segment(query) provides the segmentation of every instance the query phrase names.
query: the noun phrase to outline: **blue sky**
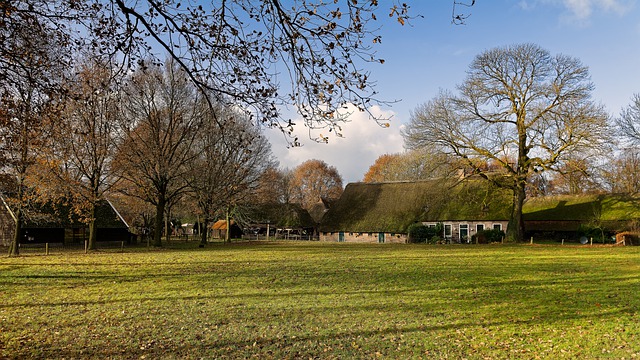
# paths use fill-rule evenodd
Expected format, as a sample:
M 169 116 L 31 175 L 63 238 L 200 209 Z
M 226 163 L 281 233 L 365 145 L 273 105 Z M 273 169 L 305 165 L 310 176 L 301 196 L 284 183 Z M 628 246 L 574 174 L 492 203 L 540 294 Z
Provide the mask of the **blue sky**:
M 400 26 L 390 21 L 385 22 L 380 32 L 383 38 L 382 44 L 378 49 L 378 56 L 386 60 L 384 65 L 371 64 L 369 68 L 381 97 L 386 100 L 402 100 L 390 107 L 377 108 L 373 111 L 393 116 L 390 128 L 381 128 L 362 114 L 356 112 L 344 129 L 344 138 L 330 138 L 329 144 L 317 144 L 309 139 L 308 130 L 299 128 L 299 135 L 304 145 L 299 148 L 288 149 L 280 134 L 268 130 L 274 153 L 280 162 L 280 166 L 292 168 L 311 158 L 320 159 L 337 168 L 346 183 L 361 180 L 364 174 L 377 157 L 383 154 L 403 151 L 400 129 L 410 118 L 411 111 L 418 105 L 431 99 L 441 89 L 455 90 L 455 86 L 463 81 L 468 66 L 476 55 L 487 49 L 513 44 L 529 42 L 537 44 L 554 54 L 561 53 L 579 58 L 589 68 L 595 88 L 593 95 L 595 101 L 604 105 L 612 116 L 617 116 L 623 106 L 628 104 L 632 95 L 640 92 L 640 0 L 531 0 L 523 1 L 491 0 L 477 0 L 475 6 L 469 9 L 458 8 L 471 14 L 464 25 L 451 25 L 452 0 L 429 1 L 408 1 L 414 14 L 420 14 L 425 17 L 412 20 L 410 25 Z

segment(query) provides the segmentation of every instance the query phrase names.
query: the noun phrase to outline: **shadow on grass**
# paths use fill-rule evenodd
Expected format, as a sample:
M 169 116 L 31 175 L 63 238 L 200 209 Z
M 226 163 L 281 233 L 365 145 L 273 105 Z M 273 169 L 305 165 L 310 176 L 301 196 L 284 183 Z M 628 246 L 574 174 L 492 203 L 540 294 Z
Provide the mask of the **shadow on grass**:
M 368 330 L 336 331 L 323 335 L 307 335 L 293 334 L 286 336 L 259 337 L 248 339 L 209 341 L 201 337 L 195 336 L 196 344 L 185 345 L 168 342 L 164 339 L 144 339 L 149 342 L 143 347 L 138 345 L 134 348 L 102 347 L 92 347 L 84 348 L 82 352 L 67 349 L 54 346 L 40 349 L 39 353 L 42 357 L 69 358 L 131 358 L 135 357 L 156 358 L 202 358 L 202 356 L 247 357 L 264 355 L 270 357 L 276 356 L 295 357 L 305 356 L 305 357 L 321 355 L 320 347 L 306 349 L 305 345 L 334 346 L 344 345 L 353 355 L 366 356 L 354 348 L 348 349 L 354 340 L 364 341 L 370 338 L 377 343 L 382 339 L 392 336 L 415 333 L 425 333 L 425 337 L 429 337 L 431 333 L 441 331 L 452 331 L 479 327 L 490 328 L 506 326 L 529 327 L 548 323 L 540 317 L 525 320 L 470 322 L 458 322 L 434 325 L 388 326 L 380 329 Z M 598 314 L 580 314 L 566 315 L 554 320 L 559 322 L 582 321 L 586 319 L 591 321 L 619 317 L 626 309 Z M 19 357 L 28 355 L 27 351 L 12 355 Z M 380 350 L 382 346 L 378 343 L 379 347 L 372 350 Z

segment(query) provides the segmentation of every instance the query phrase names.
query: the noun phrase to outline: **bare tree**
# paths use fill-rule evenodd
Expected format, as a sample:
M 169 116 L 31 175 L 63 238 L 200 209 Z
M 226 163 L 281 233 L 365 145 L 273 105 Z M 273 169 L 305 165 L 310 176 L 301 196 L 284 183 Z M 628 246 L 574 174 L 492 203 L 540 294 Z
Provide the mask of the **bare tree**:
M 266 169 L 274 165 L 270 145 L 261 132 L 243 113 L 237 110 L 223 107 L 215 107 L 210 110 L 204 109 L 204 120 L 192 147 L 194 154 L 193 159 L 187 163 L 190 193 L 198 206 L 204 231 L 201 232 L 201 244 L 207 244 L 207 224 L 222 212 L 227 219 L 231 209 L 241 204 L 255 191 L 259 184 L 260 178 Z
M 405 140 L 410 149 L 436 145 L 443 152 L 459 157 L 471 167 L 476 167 L 476 159 L 484 159 L 500 166 L 503 170 L 497 178 L 479 168 L 475 172 L 503 186 L 513 190 L 513 207 L 507 237 L 512 240 L 522 240 L 524 233 L 524 224 L 522 220 L 522 207 L 526 194 L 526 188 L 532 174 L 552 169 L 576 152 L 603 147 L 607 134 L 607 113 L 590 99 L 593 85 L 589 80 L 588 69 L 578 59 L 563 55 L 552 56 L 549 52 L 533 44 L 523 44 L 488 50 L 477 56 L 469 67 L 467 78 L 458 88 L 459 95 L 444 90 L 433 99 L 415 110 L 409 125 L 404 133 Z
M 16 191 L 10 199 L 15 215 L 15 235 L 9 251 L 12 256 L 19 256 L 19 247 L 23 221 L 23 210 L 28 201 L 28 176 L 36 161 L 38 151 L 42 146 L 50 125 L 59 114 L 63 65 L 66 61 L 65 44 L 56 32 L 50 32 L 51 28 L 30 16 L 20 17 L 21 23 L 8 21 L 0 15 L 0 88 L 0 157 L 4 163 L 0 165 L 1 170 L 15 177 Z M 0 2 L 0 14 L 9 5 L 4 2 Z
M 89 61 L 79 66 L 67 87 L 65 106 L 59 119 L 52 126 L 52 134 L 47 140 L 47 145 L 40 154 L 40 170 L 37 175 L 41 180 L 37 189 L 44 197 L 51 198 L 56 201 L 63 197 L 68 201 L 74 213 L 89 226 L 88 249 L 96 249 L 96 209 L 100 201 L 105 201 L 105 195 L 115 183 L 118 178 L 111 166 L 119 132 L 119 104 L 121 100 L 112 80 L 112 69 L 106 64 Z
M 634 148 L 629 148 L 623 150 L 607 162 L 604 171 L 604 181 L 607 187 L 610 191 L 615 193 L 636 194 L 640 193 L 640 151 Z
M 621 134 L 627 139 L 634 143 L 640 143 L 640 94 L 634 94 L 629 105 L 621 111 L 620 117 L 616 118 L 616 123 Z
M 252 201 L 257 204 L 289 204 L 291 201 L 291 193 L 289 184 L 292 177 L 292 171 L 289 169 L 278 169 L 274 163 L 273 166 L 266 169 L 260 177 L 258 186 L 252 197 Z
M 579 157 L 568 159 L 555 167 L 555 171 L 551 173 L 549 184 L 550 192 L 558 194 L 579 194 L 602 191 L 601 185 L 598 181 L 597 173 L 599 169 L 594 162 L 596 158 L 587 152 L 584 154 L 579 154 Z
M 115 162 L 123 179 L 132 185 L 122 188 L 134 190 L 128 195 L 136 196 L 153 204 L 156 208 L 154 235 L 154 246 L 162 246 L 161 235 L 166 207 L 187 191 L 187 165 L 196 156 L 191 150 L 202 122 L 202 108 L 196 91 L 186 78 L 186 74 L 170 61 L 162 68 L 155 67 L 137 71 L 131 78 L 124 91 L 125 97 L 122 103 L 124 110 L 122 128 L 123 137 L 120 141 Z

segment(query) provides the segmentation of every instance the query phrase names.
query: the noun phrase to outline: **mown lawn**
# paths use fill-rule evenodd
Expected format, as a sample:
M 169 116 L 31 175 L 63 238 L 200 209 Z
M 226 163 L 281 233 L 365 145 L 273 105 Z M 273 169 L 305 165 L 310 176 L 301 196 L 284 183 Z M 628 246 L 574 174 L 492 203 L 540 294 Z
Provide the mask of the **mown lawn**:
M 131 250 L 124 252 L 73 253 L 0 258 L 0 358 L 342 358 L 613 358 L 640 359 L 640 247 L 503 246 L 499 245 L 454 246 L 302 243 L 217 244 L 204 249 Z

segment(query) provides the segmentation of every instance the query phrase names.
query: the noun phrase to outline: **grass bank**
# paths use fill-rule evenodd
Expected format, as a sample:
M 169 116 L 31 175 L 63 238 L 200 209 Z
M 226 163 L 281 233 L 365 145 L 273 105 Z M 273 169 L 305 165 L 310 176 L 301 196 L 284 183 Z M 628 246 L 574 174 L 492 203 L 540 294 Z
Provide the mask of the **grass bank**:
M 253 243 L 148 251 L 77 253 L 0 258 L 0 358 L 290 358 L 597 358 L 640 358 L 640 247 L 481 246 L 432 246 L 422 245 L 291 243 Z

